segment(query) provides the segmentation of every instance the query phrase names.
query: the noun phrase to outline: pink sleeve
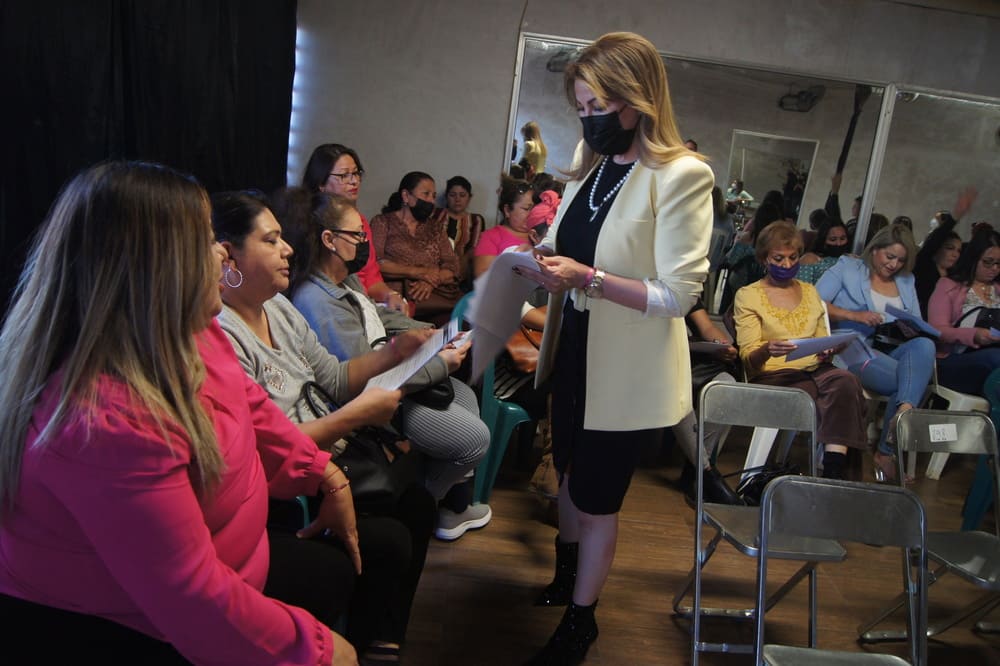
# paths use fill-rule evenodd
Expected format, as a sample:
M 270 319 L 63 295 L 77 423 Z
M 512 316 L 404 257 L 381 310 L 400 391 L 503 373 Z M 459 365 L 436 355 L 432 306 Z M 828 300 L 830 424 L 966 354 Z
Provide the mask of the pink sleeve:
M 976 330 L 972 328 L 957 328 L 952 325 L 959 318 L 965 291 L 964 286 L 948 278 L 940 278 L 937 283 L 928 303 L 928 323 L 941 332 L 941 342 L 950 344 L 957 343 L 967 346 L 976 346 L 974 338 Z
M 248 399 L 257 440 L 257 446 L 268 482 L 268 492 L 271 497 L 282 499 L 291 499 L 300 494 L 311 495 L 316 493 L 324 470 L 331 458 L 331 453 L 322 450 L 290 420 L 270 398 L 261 386 L 244 372 Z
M 172 452 L 156 428 L 136 427 L 135 421 L 110 410 L 96 413 L 87 443 L 83 425 L 66 429 L 58 442 L 52 442 L 43 462 L 45 484 L 73 516 L 106 571 L 152 625 L 190 661 L 205 664 L 317 665 L 330 663 L 333 647 L 329 630 L 307 612 L 264 596 L 219 559 L 204 514 L 213 507 L 211 494 L 199 501 L 192 486 L 191 461 L 186 446 Z M 263 527 L 250 520 L 248 525 L 233 521 L 231 529 Z
M 378 266 L 376 253 L 373 248 L 366 264 L 357 274 L 359 278 L 366 290 L 373 285 L 385 281 Z M 366 217 L 361 215 L 363 229 L 367 234 L 370 242 L 374 245 L 372 238 L 372 229 Z

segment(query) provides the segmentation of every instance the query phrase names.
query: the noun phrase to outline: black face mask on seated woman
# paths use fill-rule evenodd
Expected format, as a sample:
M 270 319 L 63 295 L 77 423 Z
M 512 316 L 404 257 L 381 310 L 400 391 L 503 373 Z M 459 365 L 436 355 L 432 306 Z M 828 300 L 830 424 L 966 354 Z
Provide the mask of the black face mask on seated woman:
M 434 203 L 419 198 L 414 205 L 410 206 L 410 211 L 416 221 L 421 222 L 425 222 L 431 215 L 434 209 Z
M 824 255 L 830 257 L 839 257 L 846 253 L 848 249 L 848 245 L 836 245 L 824 244 L 823 251 Z
M 349 274 L 353 274 L 359 272 L 368 262 L 370 255 L 370 241 L 364 241 L 355 245 L 355 258 L 348 260 L 341 257 Z
M 627 130 L 622 127 L 618 112 L 613 112 L 602 115 L 593 115 L 580 118 L 583 128 L 583 138 L 591 149 L 598 154 L 607 155 L 618 155 L 626 152 L 632 144 L 636 130 L 635 128 Z

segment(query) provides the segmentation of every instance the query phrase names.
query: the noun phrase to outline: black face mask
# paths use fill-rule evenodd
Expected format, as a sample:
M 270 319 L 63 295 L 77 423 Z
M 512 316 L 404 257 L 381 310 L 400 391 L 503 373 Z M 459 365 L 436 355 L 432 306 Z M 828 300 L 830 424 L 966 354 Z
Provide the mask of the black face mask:
M 848 249 L 848 245 L 843 245 L 835 246 L 827 244 L 824 244 L 824 252 L 826 256 L 833 257 L 839 257 L 846 253 Z
M 434 209 L 434 203 L 422 199 L 418 199 L 416 203 L 410 207 L 411 213 L 418 222 L 425 222 L 430 216 Z
M 359 272 L 368 262 L 370 255 L 370 244 L 368 240 L 355 245 L 355 258 L 348 260 L 344 260 L 344 262 L 349 274 L 353 274 Z
M 583 129 L 583 138 L 591 149 L 598 154 L 607 155 L 619 155 L 629 150 L 634 139 L 636 128 L 627 130 L 622 127 L 617 111 L 603 115 L 594 115 L 581 118 Z

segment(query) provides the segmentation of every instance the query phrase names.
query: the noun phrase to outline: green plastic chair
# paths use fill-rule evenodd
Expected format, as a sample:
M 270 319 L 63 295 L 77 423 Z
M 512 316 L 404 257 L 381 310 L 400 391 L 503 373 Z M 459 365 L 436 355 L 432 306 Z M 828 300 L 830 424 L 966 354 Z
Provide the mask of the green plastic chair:
M 489 499 L 510 438 L 519 424 L 533 420 L 524 408 L 517 404 L 496 398 L 494 394 L 495 372 L 494 363 L 490 363 L 485 370 L 482 382 L 480 417 L 488 427 L 491 434 L 490 446 L 486 455 L 480 463 L 475 472 L 473 502 L 478 503 L 486 503 Z M 463 321 L 468 304 L 473 294 L 471 292 L 462 297 L 453 310 L 452 318 Z

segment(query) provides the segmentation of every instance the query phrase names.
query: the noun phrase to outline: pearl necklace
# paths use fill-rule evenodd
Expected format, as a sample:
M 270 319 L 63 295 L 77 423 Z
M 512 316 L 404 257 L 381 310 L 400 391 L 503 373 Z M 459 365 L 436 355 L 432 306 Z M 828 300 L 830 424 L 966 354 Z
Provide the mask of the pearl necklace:
M 609 200 L 613 198 L 618 191 L 623 185 L 635 167 L 637 161 L 633 162 L 629 169 L 622 177 L 609 191 L 599 203 L 595 205 L 594 201 L 597 185 L 601 180 L 605 166 L 610 157 L 605 157 L 600 166 L 597 175 L 592 184 L 588 199 L 588 205 L 592 213 L 590 220 L 591 223 L 595 220 L 600 210 Z

